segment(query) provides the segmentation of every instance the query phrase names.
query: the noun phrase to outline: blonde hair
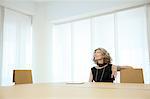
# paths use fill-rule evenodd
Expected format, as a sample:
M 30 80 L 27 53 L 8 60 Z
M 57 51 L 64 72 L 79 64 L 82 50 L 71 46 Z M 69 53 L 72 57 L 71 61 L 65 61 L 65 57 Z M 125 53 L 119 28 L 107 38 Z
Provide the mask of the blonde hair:
M 104 59 L 103 57 L 104 63 L 106 63 L 110 64 L 112 60 L 111 56 L 109 56 L 111 55 L 107 52 L 108 51 L 103 48 L 98 48 L 94 50 L 94 54 L 97 50 L 100 50 L 100 53 L 103 55 Z M 98 64 L 97 63 L 97 59 L 96 61 L 94 56 L 93 54 L 93 59 L 94 63 Z

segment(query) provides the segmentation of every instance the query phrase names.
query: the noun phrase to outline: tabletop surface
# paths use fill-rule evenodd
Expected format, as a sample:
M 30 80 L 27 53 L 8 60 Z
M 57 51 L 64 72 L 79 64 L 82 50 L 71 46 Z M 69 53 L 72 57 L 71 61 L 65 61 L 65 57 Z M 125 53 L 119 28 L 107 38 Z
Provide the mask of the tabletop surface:
M 123 83 L 42 83 L 40 84 L 24 84 L 9 86 L 1 86 L 0 89 L 0 99 L 135 99 L 150 99 L 150 84 L 141 84 Z

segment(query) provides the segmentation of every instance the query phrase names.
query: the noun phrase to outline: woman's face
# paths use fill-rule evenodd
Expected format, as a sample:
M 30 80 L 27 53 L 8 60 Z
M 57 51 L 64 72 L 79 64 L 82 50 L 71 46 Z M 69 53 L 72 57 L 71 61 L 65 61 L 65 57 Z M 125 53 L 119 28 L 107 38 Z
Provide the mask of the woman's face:
M 96 61 L 98 61 L 99 64 L 103 64 L 104 60 L 103 62 L 103 55 L 102 55 L 100 50 L 96 50 L 95 54 L 94 52 L 94 57 Z

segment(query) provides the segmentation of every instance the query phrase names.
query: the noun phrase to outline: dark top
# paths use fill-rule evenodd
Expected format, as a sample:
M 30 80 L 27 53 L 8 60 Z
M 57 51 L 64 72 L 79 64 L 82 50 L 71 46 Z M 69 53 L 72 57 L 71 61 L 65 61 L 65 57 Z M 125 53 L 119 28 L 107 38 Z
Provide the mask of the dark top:
M 91 69 L 93 76 L 93 80 L 96 82 L 113 82 L 114 78 L 115 77 L 111 78 L 112 70 L 112 64 L 108 64 L 107 66 L 101 69 L 97 69 L 96 67 L 92 67 Z

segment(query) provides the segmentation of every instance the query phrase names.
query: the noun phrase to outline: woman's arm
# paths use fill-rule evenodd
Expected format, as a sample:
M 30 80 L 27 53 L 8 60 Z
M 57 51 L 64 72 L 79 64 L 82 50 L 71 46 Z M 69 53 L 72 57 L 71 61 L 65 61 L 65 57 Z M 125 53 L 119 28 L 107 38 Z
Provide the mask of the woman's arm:
M 117 75 L 117 66 L 113 65 L 112 66 L 112 71 L 111 78 L 118 76 Z
M 93 75 L 91 71 L 90 73 L 89 82 L 93 82 Z

